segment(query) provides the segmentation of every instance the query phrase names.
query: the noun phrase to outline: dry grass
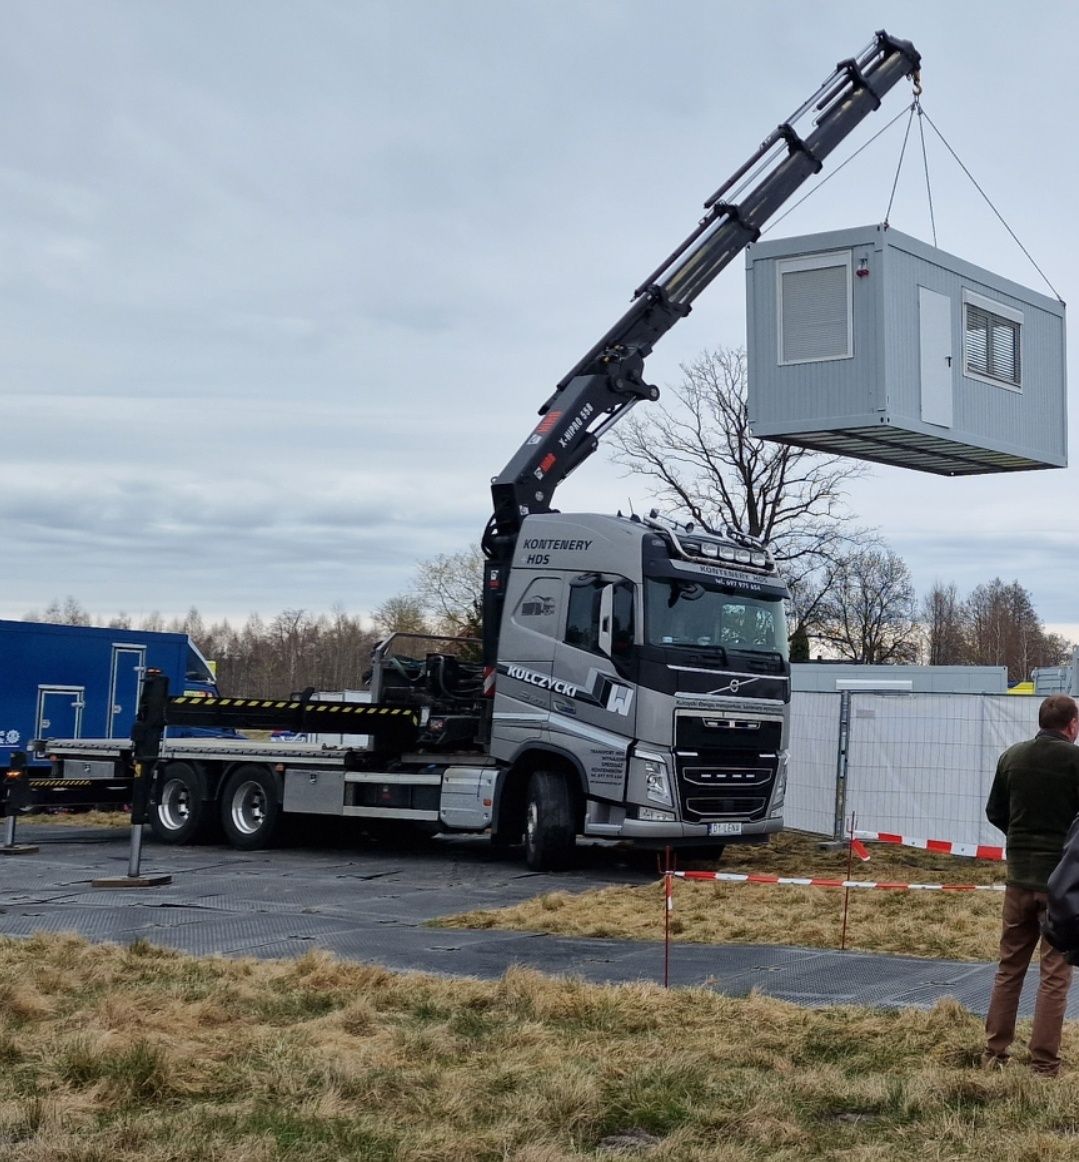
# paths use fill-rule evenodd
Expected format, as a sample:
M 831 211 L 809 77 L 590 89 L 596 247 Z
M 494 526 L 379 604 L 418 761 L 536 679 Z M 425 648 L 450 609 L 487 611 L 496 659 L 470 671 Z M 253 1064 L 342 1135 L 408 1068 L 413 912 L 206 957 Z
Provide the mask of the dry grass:
M 927 1012 L 892 1013 L 850 1009 L 807 1010 L 764 998 L 730 999 L 701 990 L 664 991 L 650 983 L 603 988 L 515 969 L 498 982 L 450 981 L 338 962 L 316 953 L 288 963 L 196 959 L 138 943 L 126 949 L 88 943 L 73 937 L 39 936 L 27 941 L 0 940 L 0 1157 L 25 1162 L 252 1162 L 357 1159 L 373 1162 L 557 1162 L 578 1158 L 614 1159 L 619 1144 L 650 1162 L 794 1162 L 808 1157 L 872 1162 L 913 1157 L 1051 1161 L 1077 1157 L 1079 1086 L 1036 1078 L 1020 1067 L 996 1075 L 979 1072 L 980 1021 L 950 1000 Z M 1067 1027 L 1064 1053 L 1079 1054 L 1079 1029 Z
M 17 816 L 17 827 L 23 824 L 64 826 L 71 827 L 101 827 L 130 828 L 131 824 L 130 813 L 125 810 L 91 810 L 87 811 L 50 813 L 36 813 Z
M 824 888 L 676 881 L 672 933 L 675 939 L 703 943 L 774 943 L 823 948 L 840 947 L 844 899 L 843 891 Z M 872 952 L 964 960 L 993 960 L 997 955 L 1002 896 L 995 892 L 952 893 L 852 890 L 849 896 L 846 947 Z M 477 910 L 440 920 L 447 927 L 500 928 L 564 935 L 662 940 L 665 917 L 661 883 L 642 887 L 618 887 L 580 893 L 552 892 L 507 909 Z M 945 856 L 873 843 L 869 862 L 854 861 L 851 879 L 929 883 L 1003 883 L 1004 864 Z M 847 879 L 847 853 L 820 850 L 819 840 L 786 832 L 765 848 L 730 848 L 718 869 L 725 871 Z

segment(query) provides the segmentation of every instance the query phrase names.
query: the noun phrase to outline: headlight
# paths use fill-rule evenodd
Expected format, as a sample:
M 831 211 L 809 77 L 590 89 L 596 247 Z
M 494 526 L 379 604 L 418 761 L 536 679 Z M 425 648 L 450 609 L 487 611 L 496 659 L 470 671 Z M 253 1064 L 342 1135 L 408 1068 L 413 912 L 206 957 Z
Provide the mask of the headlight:
M 767 566 L 767 558 L 765 554 L 761 553 L 752 553 L 752 562 L 755 566 L 762 567 Z
M 741 563 L 750 563 L 751 559 L 751 555 L 749 551 L 744 549 L 740 549 L 735 552 L 736 560 Z
M 639 803 L 645 801 L 669 808 L 673 807 L 671 785 L 666 762 L 660 755 L 652 753 L 633 755 L 630 764 L 630 799 Z
M 709 542 L 702 543 L 701 550 L 702 554 L 706 557 L 715 558 L 718 554 L 718 547 L 716 544 Z
M 670 806 L 672 801 L 665 766 L 662 764 L 646 760 L 644 767 L 645 771 L 646 795 L 651 800 Z
M 785 801 L 785 791 L 787 782 L 788 762 L 788 752 L 783 752 L 779 755 L 775 784 L 770 807 L 770 815 L 774 816 L 780 814 Z
M 730 547 L 720 547 L 719 554 L 723 560 L 734 561 L 736 557 L 735 550 Z

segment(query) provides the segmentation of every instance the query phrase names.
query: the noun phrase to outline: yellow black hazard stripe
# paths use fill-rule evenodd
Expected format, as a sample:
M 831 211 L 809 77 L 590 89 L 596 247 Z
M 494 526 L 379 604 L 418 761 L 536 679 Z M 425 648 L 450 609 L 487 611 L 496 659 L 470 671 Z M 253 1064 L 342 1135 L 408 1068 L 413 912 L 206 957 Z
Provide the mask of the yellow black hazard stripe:
M 169 706 L 188 707 L 201 711 L 211 711 L 217 709 L 254 711 L 258 710 L 313 714 L 318 715 L 337 715 L 355 720 L 400 718 L 416 726 L 420 722 L 417 712 L 411 708 L 391 707 L 359 703 L 280 701 L 269 699 L 226 698 L 198 695 L 184 695 L 169 699 Z
M 91 786 L 93 781 L 86 779 L 51 779 L 31 778 L 28 785 L 35 788 L 46 787 L 60 787 L 62 788 Z

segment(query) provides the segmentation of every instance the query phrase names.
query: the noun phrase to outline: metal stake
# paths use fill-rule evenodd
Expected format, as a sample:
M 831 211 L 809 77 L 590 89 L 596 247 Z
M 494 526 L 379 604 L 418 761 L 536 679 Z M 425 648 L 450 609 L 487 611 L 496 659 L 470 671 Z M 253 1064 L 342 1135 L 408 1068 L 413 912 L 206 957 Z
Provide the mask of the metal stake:
M 839 842 L 843 840 L 847 790 L 848 755 L 850 731 L 851 693 L 848 689 L 841 692 L 838 742 L 837 749 L 835 806 L 833 837 L 834 841 Z
M 845 950 L 845 940 L 847 928 L 848 911 L 850 892 L 850 883 L 852 875 L 853 848 L 855 836 L 855 814 L 851 813 L 850 822 L 847 874 L 846 878 L 847 882 L 844 887 L 844 901 L 841 940 L 841 950 Z

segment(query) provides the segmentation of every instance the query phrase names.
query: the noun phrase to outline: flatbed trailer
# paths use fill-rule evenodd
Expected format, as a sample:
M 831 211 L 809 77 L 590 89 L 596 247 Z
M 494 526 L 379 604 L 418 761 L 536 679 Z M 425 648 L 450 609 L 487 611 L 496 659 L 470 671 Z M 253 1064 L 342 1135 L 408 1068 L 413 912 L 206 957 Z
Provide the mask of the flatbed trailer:
M 369 752 L 334 745 L 261 743 L 244 740 L 163 740 L 149 794 L 154 807 L 149 814 L 151 829 L 159 839 L 171 843 L 195 842 L 222 828 L 226 839 L 237 849 L 251 850 L 266 846 L 277 836 L 281 814 L 363 819 L 375 823 L 413 823 L 430 830 L 484 831 L 491 823 L 497 763 L 487 755 L 472 753 L 432 755 L 402 753 L 389 770 L 372 763 Z M 78 779 L 125 787 L 130 799 L 132 751 L 108 741 L 48 740 L 47 749 L 57 779 Z

